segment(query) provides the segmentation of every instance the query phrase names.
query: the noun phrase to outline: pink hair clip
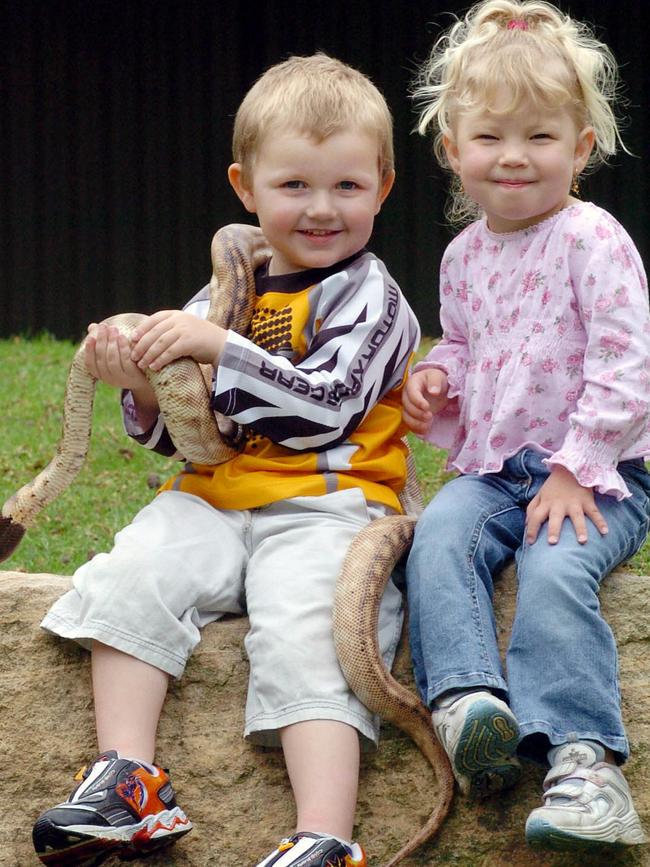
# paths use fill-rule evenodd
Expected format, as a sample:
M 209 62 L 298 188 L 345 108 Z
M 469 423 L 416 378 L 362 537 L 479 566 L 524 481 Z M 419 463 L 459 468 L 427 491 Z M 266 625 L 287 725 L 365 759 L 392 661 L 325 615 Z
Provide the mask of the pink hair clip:
M 529 28 L 528 22 L 521 18 L 516 19 L 511 19 L 507 24 L 507 30 L 513 30 L 518 29 L 526 32 Z

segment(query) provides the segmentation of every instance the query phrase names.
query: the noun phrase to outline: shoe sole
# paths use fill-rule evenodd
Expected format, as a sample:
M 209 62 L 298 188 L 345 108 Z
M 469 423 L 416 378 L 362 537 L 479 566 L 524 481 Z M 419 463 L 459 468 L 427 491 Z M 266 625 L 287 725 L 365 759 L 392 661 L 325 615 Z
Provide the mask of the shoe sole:
M 521 774 L 520 766 L 514 756 L 519 739 L 519 729 L 513 717 L 505 714 L 490 701 L 476 701 L 468 711 L 462 731 L 454 752 L 453 764 L 457 774 L 469 780 L 469 787 L 465 794 L 472 798 L 481 799 L 514 785 L 518 780 Z
M 645 843 L 646 839 L 639 821 L 634 821 L 626 828 L 621 828 L 620 823 L 612 823 L 608 829 L 602 829 L 600 837 L 586 837 L 560 829 L 553 825 L 547 820 L 540 817 L 528 821 L 525 828 L 526 840 L 529 846 L 534 849 L 560 851 L 596 851 L 604 848 L 618 850 Z M 610 839 L 615 832 L 623 833 L 624 839 Z
M 187 820 L 187 825 L 176 828 L 161 836 L 151 837 L 148 829 L 140 829 L 128 840 L 102 836 L 103 829 L 98 828 L 95 834 L 87 833 L 56 825 L 46 819 L 41 819 L 34 827 L 34 844 L 39 860 L 49 867 L 97 867 L 112 856 L 118 856 L 123 862 L 145 857 L 173 844 L 192 829 L 192 824 Z

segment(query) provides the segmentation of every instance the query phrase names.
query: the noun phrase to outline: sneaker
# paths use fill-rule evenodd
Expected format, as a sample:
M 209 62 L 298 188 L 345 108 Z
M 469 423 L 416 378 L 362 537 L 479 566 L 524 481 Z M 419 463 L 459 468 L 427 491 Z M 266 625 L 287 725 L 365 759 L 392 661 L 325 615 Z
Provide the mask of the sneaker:
M 175 794 L 166 771 L 158 767 L 119 757 L 115 751 L 107 751 L 76 775 L 82 781 L 66 801 L 44 812 L 37 820 L 33 829 L 33 844 L 41 863 L 58 867 L 95 867 L 114 854 L 126 861 L 147 855 L 171 843 L 192 829 L 192 825 L 182 810 L 176 805 Z
M 520 778 L 521 768 L 515 753 L 519 739 L 519 729 L 516 719 L 507 704 L 488 691 L 476 691 L 464 694 L 447 705 L 436 707 L 432 713 L 433 726 L 439 740 L 449 757 L 454 775 L 459 785 L 462 794 L 471 798 L 484 798 L 511 786 Z
M 260 863 L 256 867 L 367 867 L 366 857 L 362 848 L 356 843 L 347 844 L 333 837 L 309 832 L 299 832 L 292 837 L 282 840 L 276 849 Z
M 646 839 L 638 816 L 634 808 L 628 784 L 619 768 L 604 761 L 604 749 L 597 743 L 578 742 L 565 744 L 551 751 L 548 756 L 552 766 L 544 781 L 543 806 L 532 811 L 526 823 L 526 839 L 531 847 L 564 851 L 598 848 L 604 845 L 622 847 L 644 843 Z

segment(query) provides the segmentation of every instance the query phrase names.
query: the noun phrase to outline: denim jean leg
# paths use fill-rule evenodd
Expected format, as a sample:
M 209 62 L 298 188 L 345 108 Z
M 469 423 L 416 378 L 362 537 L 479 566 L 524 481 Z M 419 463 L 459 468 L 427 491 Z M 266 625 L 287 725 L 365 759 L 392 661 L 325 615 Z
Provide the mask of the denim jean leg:
M 581 738 L 599 741 L 625 759 L 629 753 L 621 713 L 616 642 L 609 626 L 601 614 L 598 595 L 602 579 L 621 562 L 631 556 L 643 542 L 648 526 L 647 495 L 628 480 L 633 496 L 620 502 L 609 496 L 596 496 L 596 502 L 608 525 L 609 531 L 604 537 L 588 520 L 588 542 L 582 545 L 578 543 L 571 522 L 566 518 L 557 545 L 548 545 L 545 525 L 533 546 L 524 544 L 517 555 L 518 589 L 517 605 L 507 662 L 511 706 L 518 719 L 524 740 L 519 749 L 534 758 L 542 758 L 546 743 L 557 744 Z M 544 735 L 543 739 L 526 737 Z
M 523 532 L 523 513 L 508 488 L 497 477 L 465 475 L 448 482 L 426 508 L 418 523 L 407 567 L 407 581 L 411 646 L 417 687 L 429 707 L 436 697 L 449 689 L 484 686 L 507 693 L 498 651 L 492 601 L 493 589 L 492 578 L 513 555 Z

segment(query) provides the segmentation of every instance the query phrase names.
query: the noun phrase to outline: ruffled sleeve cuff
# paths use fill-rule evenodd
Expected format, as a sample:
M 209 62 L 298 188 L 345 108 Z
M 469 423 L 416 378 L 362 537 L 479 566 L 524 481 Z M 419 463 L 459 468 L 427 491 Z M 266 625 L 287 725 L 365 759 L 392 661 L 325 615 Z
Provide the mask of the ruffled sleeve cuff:
M 616 465 L 616 456 L 611 455 L 611 450 L 595 447 L 590 446 L 589 456 L 585 455 L 584 451 L 566 446 L 543 461 L 550 466 L 558 465 L 562 466 L 571 472 L 582 486 L 594 489 L 597 493 L 614 497 L 619 501 L 632 495 L 624 480 L 617 470 Z

